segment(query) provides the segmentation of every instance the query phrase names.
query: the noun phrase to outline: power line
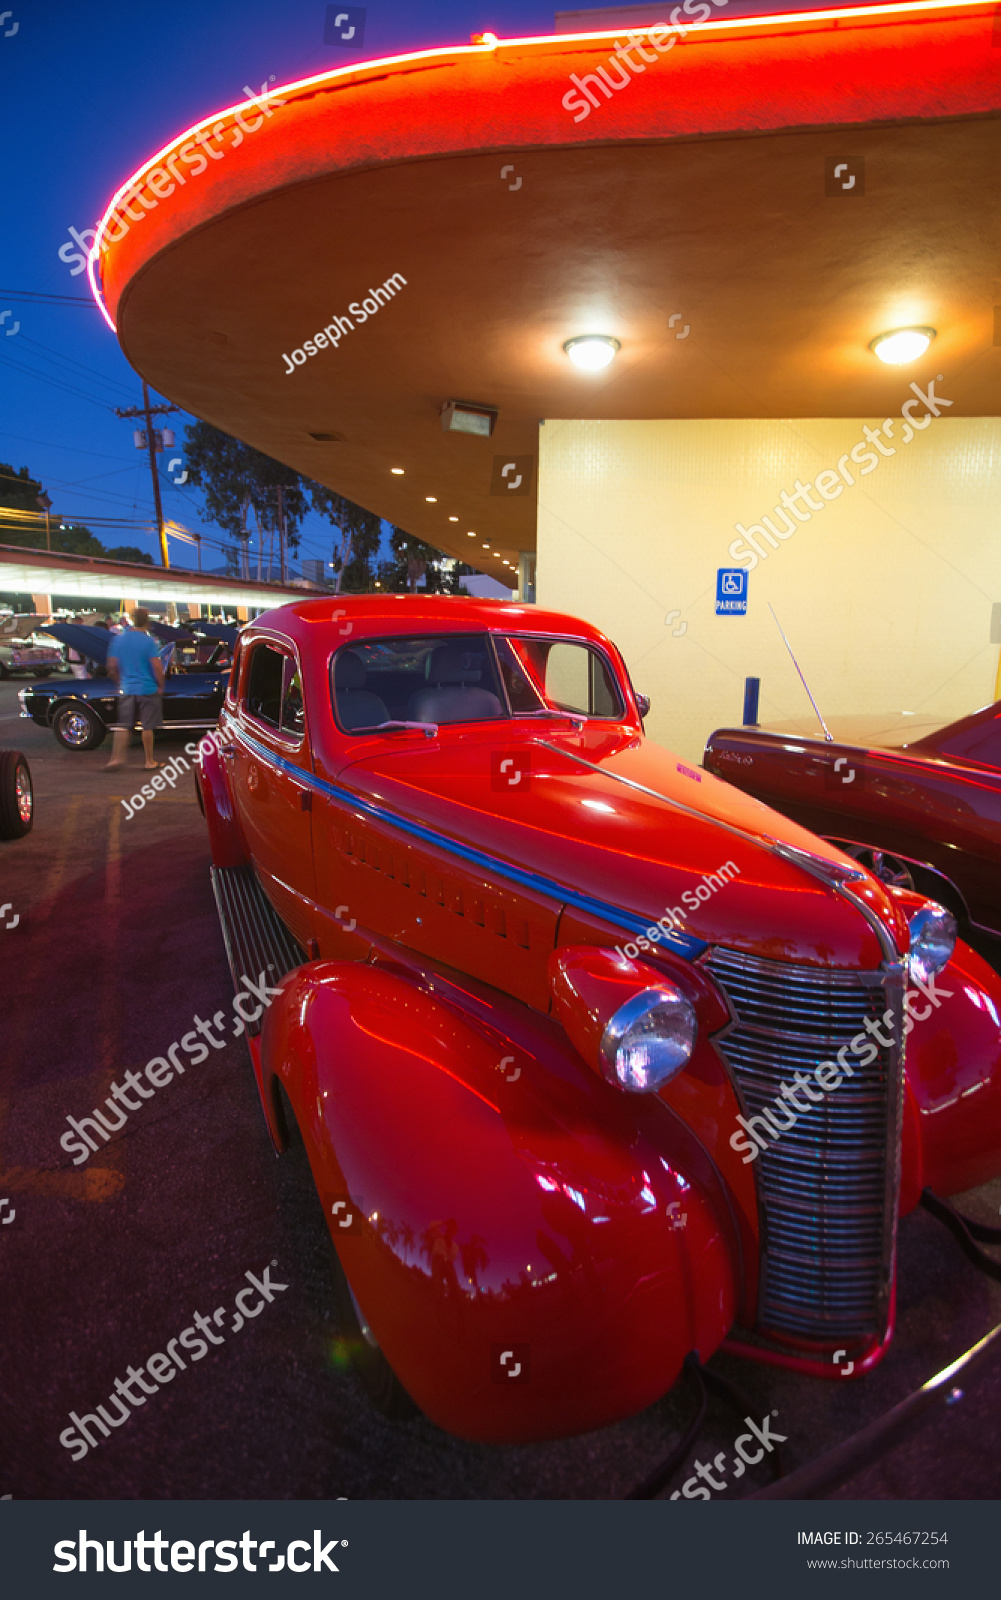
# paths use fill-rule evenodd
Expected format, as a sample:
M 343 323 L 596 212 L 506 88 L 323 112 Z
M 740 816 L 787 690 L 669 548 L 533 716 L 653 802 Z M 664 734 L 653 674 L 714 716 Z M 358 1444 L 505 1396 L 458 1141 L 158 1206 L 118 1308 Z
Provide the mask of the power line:
M 92 296 L 74 296 L 58 294 L 51 294 L 38 291 L 6 289 L 0 289 L 0 297 L 4 297 L 25 302 L 34 302 L 53 305 L 88 305 L 97 310 L 96 303 Z
M 80 453 L 95 457 L 100 456 L 104 459 L 122 460 L 120 456 L 112 456 L 108 453 L 94 451 L 80 447 L 74 447 L 51 441 L 41 441 L 25 436 L 16 435 L 4 429 L 0 429 L 0 438 L 4 437 L 22 442 L 32 443 L 41 447 L 66 451 L 72 453 Z
M 42 357 L 81 372 L 92 382 L 97 382 L 131 395 L 133 391 L 120 380 L 115 380 L 93 372 L 92 368 L 74 360 L 23 334 L 22 343 L 44 353 Z
M 113 409 L 110 405 L 95 400 L 90 396 L 46 374 L 33 371 L 30 367 L 25 367 L 12 358 L 8 352 L 0 352 L 0 359 L 6 360 L 16 370 L 21 371 L 23 375 L 30 376 L 41 382 L 70 394 L 75 397 L 95 406 L 105 412 Z

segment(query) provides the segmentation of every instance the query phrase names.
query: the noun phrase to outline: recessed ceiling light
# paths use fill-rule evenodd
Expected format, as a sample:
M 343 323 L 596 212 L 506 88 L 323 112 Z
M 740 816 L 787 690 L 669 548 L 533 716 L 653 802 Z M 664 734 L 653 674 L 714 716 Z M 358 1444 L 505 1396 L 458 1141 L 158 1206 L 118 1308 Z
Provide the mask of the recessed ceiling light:
M 884 363 L 897 365 L 912 362 L 922 355 L 936 335 L 936 329 L 929 327 L 912 327 L 893 330 L 876 336 L 869 344 L 869 348 Z
M 490 547 L 488 543 L 484 543 L 482 547 L 485 549 L 489 550 Z
M 393 467 L 390 472 L 394 475 L 404 475 L 404 469 L 399 467 Z
M 426 496 L 425 499 L 427 503 L 437 503 L 437 497 L 430 496 Z
M 575 366 L 584 371 L 599 371 L 610 363 L 620 348 L 620 342 L 613 337 L 601 335 L 589 335 L 572 338 L 563 344 L 563 349 Z
M 476 537 L 476 535 L 474 531 L 469 531 L 467 535 L 469 537 Z
M 447 519 L 451 522 L 457 522 L 459 521 L 458 517 L 451 516 Z

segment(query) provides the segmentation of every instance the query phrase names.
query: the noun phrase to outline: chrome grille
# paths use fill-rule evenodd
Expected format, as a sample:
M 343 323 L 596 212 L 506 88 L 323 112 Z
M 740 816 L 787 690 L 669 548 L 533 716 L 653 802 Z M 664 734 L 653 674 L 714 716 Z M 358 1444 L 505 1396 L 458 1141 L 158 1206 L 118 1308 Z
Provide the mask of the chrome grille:
M 878 1046 L 877 1058 L 863 1068 L 860 1053 L 847 1055 L 854 1072 L 820 1103 L 797 1115 L 793 1126 L 776 1138 L 764 1128 L 768 1143 L 755 1160 L 762 1242 L 758 1311 L 758 1329 L 827 1343 L 880 1336 L 885 1328 L 893 1263 L 899 1150 L 902 990 L 900 968 L 859 974 L 759 959 L 717 948 L 703 962 L 726 995 L 737 1022 L 716 1042 L 731 1072 L 745 1118 L 759 1116 L 775 1102 L 791 1111 L 781 1094 L 783 1083 L 795 1087 L 795 1072 L 801 1071 L 819 1093 L 812 1073 L 873 1022 L 892 1012 L 893 1026 L 880 1030 L 894 1041 L 889 1048 Z

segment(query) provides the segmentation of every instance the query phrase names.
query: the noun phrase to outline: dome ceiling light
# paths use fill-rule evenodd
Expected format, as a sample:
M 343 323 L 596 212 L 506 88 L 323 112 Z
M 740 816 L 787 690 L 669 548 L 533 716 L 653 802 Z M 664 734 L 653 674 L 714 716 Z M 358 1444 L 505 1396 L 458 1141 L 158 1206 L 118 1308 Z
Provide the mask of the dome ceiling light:
M 912 362 L 922 355 L 936 336 L 936 329 L 929 327 L 907 327 L 880 334 L 870 341 L 869 348 L 884 363 L 896 365 Z
M 621 347 L 619 341 L 611 336 L 599 335 L 584 335 L 567 340 L 562 347 L 570 359 L 580 370 L 593 372 L 598 371 L 609 365 Z

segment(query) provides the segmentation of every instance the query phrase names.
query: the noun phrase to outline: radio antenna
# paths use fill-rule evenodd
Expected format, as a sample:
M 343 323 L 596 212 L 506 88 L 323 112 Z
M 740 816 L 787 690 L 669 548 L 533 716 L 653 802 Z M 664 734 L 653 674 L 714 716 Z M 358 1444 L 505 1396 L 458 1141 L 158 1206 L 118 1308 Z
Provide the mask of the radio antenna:
M 825 721 L 813 695 L 771 603 L 769 603 L 769 607 L 795 668 L 823 730 L 827 742 L 834 742 L 833 737 Z

